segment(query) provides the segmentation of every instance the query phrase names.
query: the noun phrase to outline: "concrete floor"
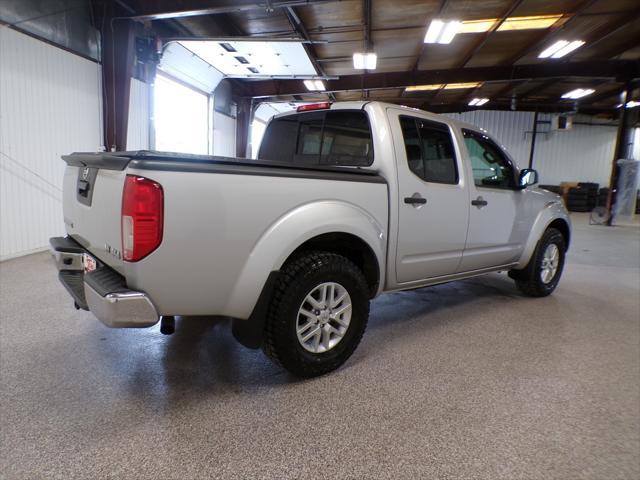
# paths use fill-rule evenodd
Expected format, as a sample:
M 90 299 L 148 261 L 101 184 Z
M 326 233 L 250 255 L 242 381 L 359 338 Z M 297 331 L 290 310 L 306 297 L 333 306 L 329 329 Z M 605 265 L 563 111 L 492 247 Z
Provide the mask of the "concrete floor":
M 640 229 L 587 226 L 583 216 L 576 218 L 575 237 L 563 280 L 555 294 L 542 300 L 521 297 L 504 273 L 417 291 L 386 295 L 374 301 L 369 328 L 357 352 L 341 370 L 322 378 L 299 382 L 271 364 L 259 351 L 246 350 L 233 341 L 227 324 L 184 318 L 171 338 L 160 335 L 157 327 L 146 330 L 108 330 L 86 312 L 75 312 L 45 253 L 1 263 L 1 444 L 0 478 L 163 478 L 321 478 L 638 479 L 640 475 Z

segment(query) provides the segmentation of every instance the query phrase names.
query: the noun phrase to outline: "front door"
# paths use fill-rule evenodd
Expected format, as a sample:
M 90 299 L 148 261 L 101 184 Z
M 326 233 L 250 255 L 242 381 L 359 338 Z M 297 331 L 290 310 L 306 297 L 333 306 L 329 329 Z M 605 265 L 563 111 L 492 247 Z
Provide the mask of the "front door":
M 397 166 L 399 192 L 398 209 L 398 227 L 396 259 L 397 283 L 419 282 L 426 279 L 455 273 L 461 260 L 468 228 L 469 197 L 464 185 L 464 177 L 460 155 L 456 151 L 451 130 L 448 125 L 427 116 L 407 115 L 403 112 L 389 109 L 394 139 L 402 139 L 394 143 Z
M 516 189 L 516 169 L 511 161 L 501 148 L 486 135 L 472 130 L 462 129 L 468 160 L 473 177 L 470 187 L 471 198 L 467 241 L 460 269 L 463 272 L 504 265 L 517 261 L 522 251 L 527 229 L 526 219 L 517 213 L 522 211 L 521 203 L 524 199 L 522 192 Z

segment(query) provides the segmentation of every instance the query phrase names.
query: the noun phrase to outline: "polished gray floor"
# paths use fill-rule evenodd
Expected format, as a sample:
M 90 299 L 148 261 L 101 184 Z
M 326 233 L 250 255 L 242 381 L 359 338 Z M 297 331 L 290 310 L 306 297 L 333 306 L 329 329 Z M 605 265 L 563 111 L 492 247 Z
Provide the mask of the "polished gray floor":
M 157 327 L 147 330 L 108 330 L 85 312 L 75 312 L 45 253 L 0 263 L 1 315 L 0 325 L 1 435 L 0 479 L 73 478 L 319 478 L 640 479 L 640 229 L 588 226 L 580 216 L 565 276 L 554 296 L 542 299 L 522 298 L 504 273 L 422 290 L 386 295 L 374 301 L 369 328 L 353 358 L 336 373 L 309 381 L 297 381 L 273 365 L 260 352 L 246 350 L 233 341 L 227 324 L 184 318 L 171 338 L 160 335 Z

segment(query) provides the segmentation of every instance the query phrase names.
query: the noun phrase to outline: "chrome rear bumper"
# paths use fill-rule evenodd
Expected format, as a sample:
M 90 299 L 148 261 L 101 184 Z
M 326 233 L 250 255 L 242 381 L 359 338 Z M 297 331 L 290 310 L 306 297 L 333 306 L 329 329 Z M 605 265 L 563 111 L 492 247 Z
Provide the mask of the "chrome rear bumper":
M 68 237 L 57 237 L 50 239 L 52 257 L 59 272 L 59 279 L 73 298 L 76 307 L 91 311 L 105 325 L 112 328 L 136 328 L 152 326 L 159 321 L 159 315 L 150 298 L 143 292 L 132 290 L 127 288 L 124 277 L 108 267 L 99 263 L 95 271 L 84 274 L 83 253 L 91 254 L 80 245 Z
M 112 293 L 108 293 L 103 297 L 86 282 L 84 284 L 84 291 L 89 310 L 103 323 L 109 327 L 114 328 L 125 328 L 148 327 L 157 323 L 159 319 L 157 312 L 147 295 L 141 292 L 130 290 L 122 292 Z

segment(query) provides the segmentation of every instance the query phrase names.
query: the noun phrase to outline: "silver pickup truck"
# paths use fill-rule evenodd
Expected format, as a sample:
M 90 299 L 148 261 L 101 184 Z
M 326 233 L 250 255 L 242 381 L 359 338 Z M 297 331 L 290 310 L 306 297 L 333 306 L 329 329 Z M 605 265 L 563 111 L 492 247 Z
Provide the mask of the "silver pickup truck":
M 550 295 L 559 282 L 571 233 L 570 220 L 559 196 L 534 187 L 538 173 L 529 169 L 519 170 L 509 156 L 484 130 L 420 110 L 376 102 L 348 102 L 307 105 L 273 118 L 266 129 L 257 160 L 155 152 L 77 153 L 62 157 L 66 163 L 63 207 L 67 236 L 50 239 L 60 279 L 78 308 L 88 310 L 109 327 L 149 327 L 161 321 L 161 331 L 171 333 L 175 316 L 231 316 L 233 335 L 245 346 L 262 349 L 272 359 L 296 375 L 313 377 L 336 369 L 354 352 L 366 328 L 370 300 L 383 292 L 413 289 L 505 269 L 526 296 Z

